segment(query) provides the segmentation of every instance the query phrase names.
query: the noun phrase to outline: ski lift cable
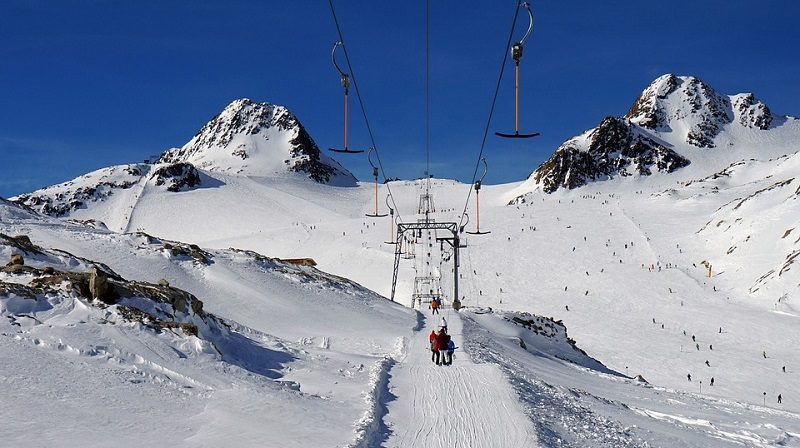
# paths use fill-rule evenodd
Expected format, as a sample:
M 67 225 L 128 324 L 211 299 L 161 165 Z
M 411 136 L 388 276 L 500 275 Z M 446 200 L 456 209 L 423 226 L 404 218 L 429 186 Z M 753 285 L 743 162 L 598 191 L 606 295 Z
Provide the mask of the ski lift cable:
M 367 114 L 357 81 L 356 75 L 350 61 L 349 56 L 343 35 L 333 3 L 333 0 L 328 0 L 331 11 L 345 58 L 346 64 L 349 71 L 351 80 L 365 123 L 372 146 L 376 150 L 374 151 L 378 164 L 385 181 L 388 177 L 383 166 L 374 136 Z M 398 207 L 388 182 L 386 183 L 387 190 L 397 215 L 399 222 L 403 221 Z
M 484 149 L 491 125 L 491 123 L 507 61 L 509 52 L 507 51 L 510 47 L 512 42 L 515 28 L 520 9 L 522 5 L 523 1 L 518 1 L 509 34 L 507 43 L 503 50 L 503 57 L 499 75 L 497 81 L 494 94 L 481 143 L 479 153 L 476 160 L 474 171 L 462 214 L 459 223 L 459 227 L 463 223 L 464 215 L 466 214 L 471 196 L 483 156 Z
M 430 0 L 426 0 L 426 36 L 425 40 L 426 44 L 425 63 L 425 137 L 426 161 L 426 183 L 427 193 L 430 194 L 430 114 Z

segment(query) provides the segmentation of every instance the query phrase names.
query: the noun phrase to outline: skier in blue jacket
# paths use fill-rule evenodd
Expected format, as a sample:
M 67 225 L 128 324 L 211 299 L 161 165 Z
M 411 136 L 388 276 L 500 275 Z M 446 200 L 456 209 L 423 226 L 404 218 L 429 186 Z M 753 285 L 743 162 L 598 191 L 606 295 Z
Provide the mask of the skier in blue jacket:
M 456 347 L 454 341 L 450 337 L 448 343 L 446 350 L 445 351 L 445 357 L 443 363 L 445 365 L 451 365 L 452 363 L 452 359 L 454 351 Z

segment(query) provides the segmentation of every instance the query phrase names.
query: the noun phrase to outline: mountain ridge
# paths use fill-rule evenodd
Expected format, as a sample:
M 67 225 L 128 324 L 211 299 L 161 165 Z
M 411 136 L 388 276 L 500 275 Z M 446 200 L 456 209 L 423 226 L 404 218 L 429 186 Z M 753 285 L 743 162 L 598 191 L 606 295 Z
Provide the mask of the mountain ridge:
M 595 127 L 562 143 L 551 156 L 531 173 L 517 196 L 511 199 L 512 203 L 522 200 L 524 195 L 537 189 L 550 193 L 563 189 L 574 189 L 592 182 L 636 175 L 642 177 L 660 173 L 671 173 L 697 160 L 702 160 L 701 151 L 734 151 L 745 143 L 737 141 L 736 136 L 748 131 L 748 146 L 762 142 L 761 146 L 769 146 L 772 132 L 793 118 L 775 116 L 768 106 L 751 93 L 722 95 L 697 77 L 665 74 L 652 81 L 638 96 L 623 117 L 606 117 Z M 624 138 L 607 138 L 612 134 L 622 135 L 628 133 Z

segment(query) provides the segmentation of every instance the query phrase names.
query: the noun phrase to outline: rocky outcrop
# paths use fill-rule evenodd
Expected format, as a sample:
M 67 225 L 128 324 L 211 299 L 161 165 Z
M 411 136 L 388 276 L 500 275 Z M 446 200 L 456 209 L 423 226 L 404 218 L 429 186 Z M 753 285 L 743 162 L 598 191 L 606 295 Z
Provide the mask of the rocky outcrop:
M 95 268 L 89 273 L 89 291 L 92 298 L 106 302 L 111 302 L 111 296 L 109 292 L 108 279 L 103 272 Z
M 616 176 L 651 175 L 654 171 L 663 172 L 671 172 L 689 164 L 689 161 L 640 131 L 626 119 L 615 117 L 607 117 L 582 139 L 578 138 L 567 141 L 558 148 L 551 158 L 544 162 L 532 175 L 535 182 L 541 186 L 543 191 L 550 193 L 560 188 L 573 189 L 594 181 L 612 178 Z
M 196 168 L 190 163 L 181 162 L 157 167 L 149 178 L 154 181 L 157 186 L 165 186 L 168 191 L 176 192 L 188 190 L 200 185 L 201 181 L 200 175 Z
M 65 216 L 77 209 L 85 208 L 91 203 L 105 200 L 120 190 L 127 190 L 138 183 L 142 175 L 143 167 L 138 164 L 131 164 L 105 168 L 85 175 L 68 182 L 56 185 L 27 194 L 20 195 L 12 199 L 14 202 L 46 215 L 57 217 Z
M 765 104 L 761 102 L 751 93 L 747 93 L 733 96 L 733 108 L 738 118 L 739 124 L 745 127 L 754 128 L 765 130 L 769 129 L 773 121 L 773 116 L 770 110 Z
M 625 117 L 645 128 L 663 130 L 667 122 L 667 113 L 661 100 L 664 100 L 678 88 L 679 80 L 675 75 L 667 74 L 657 79 L 640 94 L 627 113 Z
M 74 295 L 90 301 L 96 307 L 116 306 L 122 317 L 131 322 L 136 322 L 156 330 L 181 328 L 186 335 L 198 335 L 198 323 L 209 318 L 203 310 L 203 303 L 190 293 L 173 287 L 134 281 L 129 281 L 117 276 L 109 276 L 104 272 L 95 270 L 91 272 L 74 272 L 60 271 L 48 266 L 49 270 L 33 268 L 26 274 L 35 277 L 27 284 L 12 283 L 0 281 L 0 296 L 12 295 L 34 301 L 41 297 L 62 295 L 64 286 Z

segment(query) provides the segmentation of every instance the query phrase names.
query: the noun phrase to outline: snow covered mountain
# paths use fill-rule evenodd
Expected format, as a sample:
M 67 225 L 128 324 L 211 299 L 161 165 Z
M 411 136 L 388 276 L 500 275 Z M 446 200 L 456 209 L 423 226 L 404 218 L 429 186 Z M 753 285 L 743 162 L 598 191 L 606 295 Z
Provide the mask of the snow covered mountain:
M 323 184 L 346 187 L 356 186 L 357 182 L 353 175 L 334 160 L 322 153 L 298 119 L 285 107 L 241 99 L 234 101 L 208 123 L 185 146 L 165 151 L 154 164 L 140 163 L 114 166 L 97 170 L 70 181 L 18 196 L 12 199 L 27 205 L 42 213 L 58 217 L 68 217 L 77 211 L 90 208 L 104 209 L 129 199 L 136 200 L 145 188 L 153 188 L 176 192 L 199 188 L 210 188 L 222 185 L 212 173 L 240 176 L 271 178 L 307 179 Z M 111 222 L 129 216 L 115 209 Z
M 703 151 L 716 150 L 734 154 L 744 146 L 775 146 L 776 127 L 789 127 L 795 138 L 800 137 L 797 120 L 787 117 L 775 117 L 767 106 L 750 93 L 728 96 L 717 93 L 712 87 L 695 77 L 666 74 L 656 79 L 642 92 L 624 117 L 607 117 L 596 127 L 568 140 L 558 147 L 554 154 L 531 174 L 515 199 L 538 188 L 550 194 L 560 188 L 573 189 L 591 182 L 635 175 L 646 176 L 657 173 L 671 173 L 703 158 L 697 156 Z M 772 153 L 767 148 L 761 156 L 768 156 Z
M 303 174 L 317 182 L 343 186 L 355 186 L 356 179 L 337 162 L 321 152 L 302 124 L 286 107 L 264 103 L 255 103 L 248 99 L 240 99 L 232 102 L 218 115 L 201 128 L 195 136 L 181 148 L 173 148 L 162 154 L 157 163 L 190 163 L 203 170 L 251 176 L 271 176 L 288 171 Z
M 594 181 L 609 179 L 615 176 L 650 175 L 653 171 L 670 172 L 688 165 L 690 161 L 668 148 L 668 144 L 659 141 L 625 118 L 607 117 L 595 128 L 562 144 L 550 158 L 541 165 L 530 177 L 545 191 L 549 193 L 561 188 L 573 189 Z

